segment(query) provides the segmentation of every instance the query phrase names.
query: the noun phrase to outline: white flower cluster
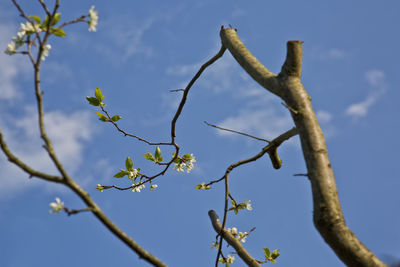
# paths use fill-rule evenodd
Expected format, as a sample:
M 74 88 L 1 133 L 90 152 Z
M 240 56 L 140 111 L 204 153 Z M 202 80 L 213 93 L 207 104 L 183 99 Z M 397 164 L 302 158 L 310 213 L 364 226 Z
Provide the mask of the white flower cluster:
M 139 183 L 141 182 L 132 184 L 132 192 L 139 192 L 146 187 L 144 186 L 146 185 Z
M 55 198 L 56 202 L 52 202 L 48 205 L 51 207 L 50 213 L 61 213 L 59 212 L 63 209 L 64 205 L 64 202 L 61 202 L 60 198 L 57 197 Z
M 92 6 L 89 10 L 89 16 L 90 18 L 88 22 L 89 27 L 89 31 L 91 31 L 96 32 L 97 30 L 96 28 L 98 24 L 98 11 L 96 11 L 94 10 L 95 6 Z
M 246 242 L 246 239 L 249 233 L 247 232 L 238 232 L 237 228 L 235 227 L 231 227 L 233 228 L 227 228 L 228 233 L 229 232 L 237 239 L 241 242 L 244 243 Z
M 137 177 L 138 173 L 138 170 L 137 169 L 133 169 L 133 170 L 129 172 L 128 177 L 129 179 L 133 179 Z
M 185 169 L 185 167 L 188 174 L 194 167 L 193 163 L 196 162 L 195 158 L 193 154 L 187 154 L 189 155 L 185 155 L 184 157 L 179 163 L 175 163 L 174 170 L 176 170 L 178 172 L 184 172 Z M 185 158 L 185 156 L 186 156 L 188 157 Z
M 219 262 L 224 263 L 229 263 L 227 264 L 232 263 L 233 263 L 235 258 L 233 258 L 235 257 L 228 254 L 228 258 L 227 256 L 224 260 L 224 258 L 220 258 L 219 261 Z
M 12 42 L 8 44 L 7 48 L 4 52 L 9 55 L 12 55 L 16 53 L 18 48 L 22 46 L 23 46 L 25 36 L 37 32 L 35 33 L 40 33 L 42 30 L 39 25 L 40 24 L 36 23 L 26 22 L 28 23 L 21 23 L 20 30 L 17 34 L 17 36 L 12 37 Z
M 235 256 L 228 255 L 227 260 L 226 258 L 226 263 L 233 263 L 235 258 L 233 257 Z
M 154 189 L 156 188 L 159 186 L 156 184 L 152 184 L 150 187 L 150 191 L 156 190 Z

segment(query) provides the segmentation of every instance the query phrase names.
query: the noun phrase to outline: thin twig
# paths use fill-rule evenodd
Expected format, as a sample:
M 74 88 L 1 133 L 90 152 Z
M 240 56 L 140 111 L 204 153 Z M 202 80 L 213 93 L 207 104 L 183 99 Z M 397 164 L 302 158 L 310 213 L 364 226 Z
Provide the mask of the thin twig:
M 255 161 L 260 158 L 264 155 L 272 148 L 278 147 L 280 145 L 285 141 L 294 136 L 298 134 L 298 132 L 296 128 L 295 127 L 287 131 L 271 141 L 270 142 L 267 146 L 263 147 L 261 151 L 257 154 L 247 159 L 239 161 L 230 165 L 227 169 L 224 176 L 216 180 L 214 180 L 206 184 L 207 185 L 211 185 L 218 182 L 222 181 L 227 173 L 229 174 L 233 169 L 242 165 L 250 162 Z
M 201 66 L 199 70 L 186 87 L 183 94 L 181 101 L 174 117 L 171 123 L 171 141 L 173 144 L 176 136 L 176 132 L 175 131 L 177 119 L 178 119 L 182 111 L 187 99 L 187 95 L 188 95 L 190 89 L 194 83 L 200 76 L 205 69 L 212 64 L 221 57 L 222 57 L 226 49 L 223 45 L 222 45 L 218 53 L 208 61 Z
M 76 209 L 71 209 L 71 210 L 66 207 L 63 208 L 63 209 L 67 214 L 69 216 L 83 212 L 86 212 L 94 210 L 92 208 Z
M 256 139 L 257 140 L 264 141 L 270 143 L 271 141 L 266 139 L 257 137 L 249 134 L 245 133 L 230 129 L 225 128 L 215 125 L 211 124 L 206 121 L 204 121 L 205 124 L 212 127 L 222 130 L 231 132 L 242 135 L 252 138 Z
M 50 11 L 49 10 L 45 4 L 43 0 L 38 0 L 42 6 L 46 13 L 49 18 L 51 15 Z
M 82 16 L 74 20 L 73 20 L 66 22 L 65 22 L 58 27 L 58 28 L 62 28 L 68 25 L 80 22 L 84 22 L 85 21 L 84 19 L 88 16 L 86 15 L 82 15 Z

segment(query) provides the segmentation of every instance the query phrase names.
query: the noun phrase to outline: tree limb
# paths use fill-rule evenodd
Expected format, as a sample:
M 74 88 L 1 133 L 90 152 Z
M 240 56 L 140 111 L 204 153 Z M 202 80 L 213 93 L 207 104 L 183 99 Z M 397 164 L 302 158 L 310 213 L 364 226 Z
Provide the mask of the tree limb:
M 222 228 L 222 226 L 218 217 L 218 216 L 214 210 L 210 210 L 208 213 L 212 224 L 215 231 L 223 237 L 227 242 L 230 245 L 235 249 L 238 254 L 247 265 L 253 267 L 258 267 L 262 266 L 257 262 L 257 260 L 251 256 L 241 244 L 239 240 L 238 240 L 229 232 L 224 228 Z
M 342 261 L 349 266 L 385 266 L 354 234 L 346 225 L 339 201 L 333 171 L 329 159 L 324 137 L 317 120 L 311 104 L 311 99 L 301 83 L 302 41 L 288 41 L 287 46 L 287 56 L 279 76 L 274 75 L 267 69 L 248 51 L 239 38 L 235 30 L 222 28 L 220 34 L 223 43 L 242 67 L 261 85 L 282 99 L 290 108 L 291 114 L 299 134 L 304 157 L 308 171 L 308 176 L 311 182 L 314 207 L 314 224 L 324 239 Z

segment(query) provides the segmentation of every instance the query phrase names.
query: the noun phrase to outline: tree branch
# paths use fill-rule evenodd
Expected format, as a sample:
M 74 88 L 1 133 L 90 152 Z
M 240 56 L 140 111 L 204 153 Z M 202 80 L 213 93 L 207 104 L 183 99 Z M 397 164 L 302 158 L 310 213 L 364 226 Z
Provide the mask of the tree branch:
M 33 169 L 22 161 L 11 152 L 6 143 L 3 137 L 1 129 L 0 130 L 0 146 L 5 155 L 7 156 L 8 160 L 16 165 L 27 173 L 32 177 L 36 177 L 41 178 L 45 180 L 58 183 L 62 183 L 63 182 L 63 178 L 62 177 L 50 175 Z
M 215 231 L 223 237 L 227 242 L 230 245 L 235 249 L 238 254 L 247 265 L 253 267 L 258 267 L 262 266 L 257 262 L 257 260 L 252 257 L 241 244 L 239 240 L 238 240 L 228 231 L 224 228 L 222 226 L 218 217 L 218 216 L 214 210 L 210 210 L 208 213 L 209 216 L 213 227 Z
M 324 138 L 311 104 L 311 99 L 301 83 L 302 41 L 289 41 L 287 45 L 287 56 L 281 72 L 277 77 L 272 74 L 247 50 L 233 29 L 221 29 L 221 40 L 239 63 L 258 83 L 273 93 L 281 97 L 289 107 L 297 112 L 290 111 L 299 134 L 302 148 L 312 188 L 314 208 L 314 224 L 324 239 L 342 261 L 349 266 L 385 266 L 354 234 L 346 225 L 340 205 L 333 171 L 330 163 Z

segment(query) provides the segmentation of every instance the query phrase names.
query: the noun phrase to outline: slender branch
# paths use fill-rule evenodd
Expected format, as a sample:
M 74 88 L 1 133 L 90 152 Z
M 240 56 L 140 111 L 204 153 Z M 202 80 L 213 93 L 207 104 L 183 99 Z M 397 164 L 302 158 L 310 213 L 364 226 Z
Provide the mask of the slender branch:
M 51 15 L 50 11 L 49 10 L 45 4 L 43 0 L 38 0 L 42 6 L 46 13 L 49 18 Z
M 73 215 L 83 212 L 93 211 L 92 210 L 91 208 L 77 209 L 70 209 L 66 207 L 63 208 L 63 209 L 67 214 L 69 216 Z
M 194 83 L 200 76 L 205 69 L 212 64 L 221 57 L 224 53 L 226 49 L 224 45 L 222 45 L 218 53 L 208 61 L 201 66 L 199 70 L 186 87 L 183 94 L 181 101 L 173 119 L 171 123 L 171 141 L 173 144 L 176 136 L 175 128 L 177 120 L 179 117 L 182 111 L 187 99 L 188 94 L 190 89 Z
M 277 148 L 278 147 L 285 141 L 298 134 L 298 132 L 296 128 L 292 128 L 271 141 L 267 146 L 263 147 L 261 151 L 257 154 L 247 159 L 239 161 L 230 165 L 227 169 L 224 175 L 224 176 L 219 179 L 215 180 L 212 181 L 205 185 L 211 185 L 215 183 L 217 183 L 225 179 L 225 175 L 228 174 L 235 168 L 253 161 L 255 161 L 260 158 L 267 153 L 273 148 Z
M 228 231 L 222 226 L 218 217 L 218 216 L 214 210 L 210 210 L 208 213 L 213 227 L 216 232 L 220 234 L 221 238 L 224 238 L 227 242 L 230 245 L 235 249 L 237 253 L 248 266 L 255 267 L 259 267 L 261 266 L 256 259 L 252 257 L 242 245 L 238 239 L 237 239 Z
M 231 132 L 246 136 L 252 138 L 256 139 L 256 140 L 268 142 L 268 143 L 272 141 L 265 139 L 261 138 L 245 133 L 234 130 L 229 129 L 225 128 L 215 125 L 211 124 L 206 121 L 204 121 L 205 124 L 212 127 L 222 130 Z
M 63 179 L 62 177 L 50 175 L 33 169 L 13 154 L 8 147 L 3 137 L 1 129 L 0 130 L 0 146 L 5 155 L 7 156 L 8 160 L 16 165 L 30 175 L 30 177 L 36 177 L 49 181 L 58 183 L 62 183 Z
M 100 106 L 102 111 L 104 112 L 109 120 L 109 122 L 113 124 L 118 131 L 124 134 L 124 136 L 128 136 L 134 138 L 138 140 L 146 143 L 149 145 L 173 145 L 173 143 L 169 142 L 170 143 L 164 142 L 155 143 L 157 142 L 151 142 L 145 139 L 133 134 L 131 134 L 127 132 L 120 128 L 116 122 L 112 120 L 110 114 L 105 110 L 103 106 Z
M 88 16 L 86 15 L 82 15 L 82 16 L 74 20 L 69 21 L 65 22 L 58 27 L 58 28 L 62 28 L 68 25 L 80 22 L 84 22 L 86 17 Z
M 29 17 L 26 15 L 24 11 L 17 2 L 16 0 L 11 0 L 16 7 L 20 13 L 20 16 L 24 18 L 28 21 L 30 21 Z

